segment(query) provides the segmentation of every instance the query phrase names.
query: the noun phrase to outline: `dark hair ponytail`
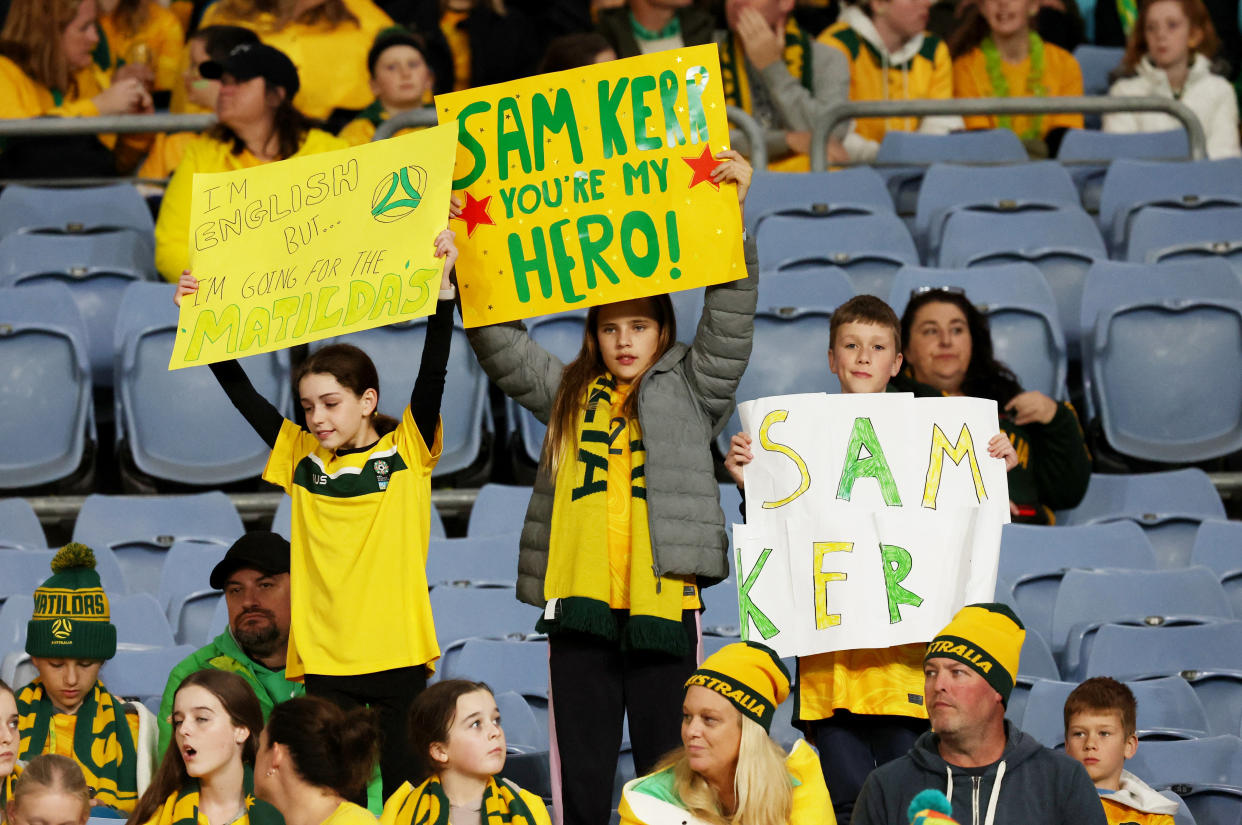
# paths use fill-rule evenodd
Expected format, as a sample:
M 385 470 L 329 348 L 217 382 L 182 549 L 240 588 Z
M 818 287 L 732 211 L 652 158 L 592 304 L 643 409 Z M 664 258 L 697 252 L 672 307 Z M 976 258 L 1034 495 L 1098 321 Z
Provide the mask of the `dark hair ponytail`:
M 303 780 L 314 786 L 328 788 L 345 798 L 356 796 L 369 780 L 376 760 L 380 733 L 373 711 L 362 706 L 346 712 L 324 698 L 304 696 L 286 701 L 273 708 L 266 727 L 269 746 L 278 743 L 286 747 L 293 761 L 293 768 Z

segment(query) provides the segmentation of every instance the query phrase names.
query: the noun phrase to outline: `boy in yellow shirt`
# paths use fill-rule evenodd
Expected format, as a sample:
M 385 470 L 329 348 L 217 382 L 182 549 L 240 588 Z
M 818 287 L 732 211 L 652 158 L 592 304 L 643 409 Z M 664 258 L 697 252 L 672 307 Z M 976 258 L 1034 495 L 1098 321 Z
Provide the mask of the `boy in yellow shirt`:
M 1133 756 L 1138 746 L 1136 731 L 1136 700 L 1128 687 L 1109 677 L 1094 677 L 1080 684 L 1067 698 L 1064 708 L 1066 753 L 1083 764 L 1098 791 L 1110 825 L 1173 825 L 1177 804 L 1158 793 L 1136 776 L 1124 770 L 1124 762 Z

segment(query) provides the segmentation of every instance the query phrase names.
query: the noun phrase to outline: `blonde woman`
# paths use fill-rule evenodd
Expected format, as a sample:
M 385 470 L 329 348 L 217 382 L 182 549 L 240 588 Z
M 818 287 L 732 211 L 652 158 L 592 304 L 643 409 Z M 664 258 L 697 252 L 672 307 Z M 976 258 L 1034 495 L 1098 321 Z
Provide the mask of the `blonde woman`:
M 729 645 L 706 659 L 686 682 L 681 731 L 683 746 L 666 757 L 652 774 L 633 780 L 625 785 L 619 810 L 622 825 L 833 825 L 836 820 L 816 754 L 801 738 L 788 755 L 768 734 L 776 706 L 787 697 L 790 687 L 789 673 L 774 652 L 762 644 L 746 642 Z

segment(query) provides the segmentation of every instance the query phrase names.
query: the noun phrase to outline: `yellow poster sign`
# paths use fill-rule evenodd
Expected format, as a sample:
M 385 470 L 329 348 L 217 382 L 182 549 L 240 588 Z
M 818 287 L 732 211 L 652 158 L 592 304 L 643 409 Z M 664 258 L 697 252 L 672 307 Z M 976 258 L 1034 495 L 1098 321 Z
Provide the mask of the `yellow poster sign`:
M 441 122 L 459 120 L 459 143 L 453 188 L 463 192 L 464 209 L 458 229 L 458 278 L 465 326 L 476 326 L 729 281 L 745 277 L 741 221 L 735 186 L 713 183 L 714 155 L 728 147 L 728 126 L 716 46 L 706 45 L 635 57 L 435 97 Z
M 190 224 L 190 265 L 201 286 L 182 303 L 170 370 L 256 354 L 431 314 L 436 304 L 443 261 L 434 257 L 434 238 L 447 224 L 457 124 L 448 124 L 344 150 L 294 158 L 248 169 L 194 176 Z

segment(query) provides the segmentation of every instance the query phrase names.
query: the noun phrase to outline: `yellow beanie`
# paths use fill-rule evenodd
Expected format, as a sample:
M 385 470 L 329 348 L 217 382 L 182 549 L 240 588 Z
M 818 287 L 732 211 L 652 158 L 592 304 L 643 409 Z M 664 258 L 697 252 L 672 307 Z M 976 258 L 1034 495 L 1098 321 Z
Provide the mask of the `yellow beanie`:
M 962 662 L 978 672 L 1001 696 L 1006 705 L 1014 685 L 1019 666 L 1021 648 L 1025 637 L 1024 625 L 1008 606 L 998 603 L 981 603 L 962 607 L 950 622 L 928 645 L 925 660 L 933 658 L 948 658 Z
M 698 686 L 713 690 L 731 701 L 742 713 L 760 724 L 765 730 L 769 730 L 775 709 L 790 693 L 790 675 L 776 653 L 765 645 L 753 642 L 741 642 L 728 645 L 707 658 L 685 683 L 685 687 Z

